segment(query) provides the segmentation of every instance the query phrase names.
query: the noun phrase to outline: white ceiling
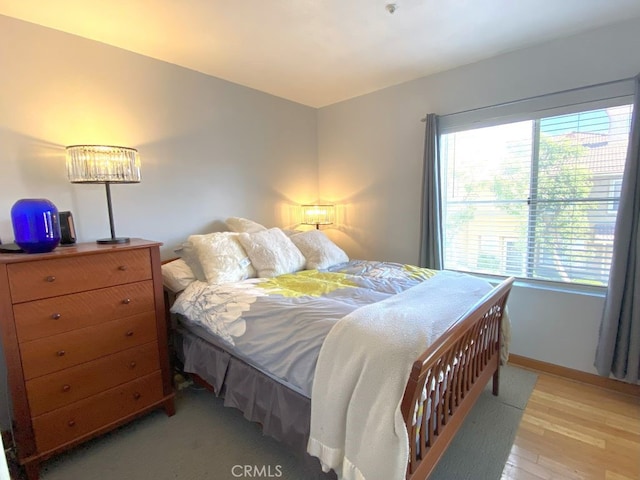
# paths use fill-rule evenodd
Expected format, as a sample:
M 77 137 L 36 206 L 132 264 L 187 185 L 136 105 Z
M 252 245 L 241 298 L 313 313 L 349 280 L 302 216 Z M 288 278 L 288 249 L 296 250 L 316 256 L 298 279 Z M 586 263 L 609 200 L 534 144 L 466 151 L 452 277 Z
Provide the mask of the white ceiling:
M 396 84 L 517 49 L 613 23 L 640 16 L 640 0 L 395 0 L 398 9 L 391 15 L 384 6 L 394 0 L 20 0 L 0 0 L 0 14 L 6 15 L 88 38 L 185 67 L 314 107 L 320 107 Z

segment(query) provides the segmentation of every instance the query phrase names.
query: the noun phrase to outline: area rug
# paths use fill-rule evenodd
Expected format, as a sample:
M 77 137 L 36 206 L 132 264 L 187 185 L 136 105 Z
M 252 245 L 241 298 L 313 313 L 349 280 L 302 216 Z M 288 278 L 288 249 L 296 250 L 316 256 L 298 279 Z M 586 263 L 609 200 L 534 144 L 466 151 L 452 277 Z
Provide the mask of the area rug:
M 430 477 L 429 480 L 485 480 L 500 479 L 518 429 L 523 412 L 537 380 L 537 374 L 515 367 L 501 367 L 500 395 L 496 397 L 491 394 L 491 380 L 480 396 Z
M 223 407 L 222 401 L 207 391 L 190 388 L 179 392 L 177 399 L 177 414 L 169 419 L 162 411 L 154 412 L 126 426 L 43 463 L 41 473 L 41 480 L 233 480 L 237 478 L 251 478 L 293 480 L 309 480 L 318 478 L 317 470 L 308 460 L 290 451 L 273 439 L 263 436 L 258 425 L 245 420 L 238 410 Z M 515 367 L 507 366 L 501 370 L 501 389 L 499 398 L 492 396 L 489 383 L 431 476 L 429 480 L 473 479 L 498 480 L 508 457 L 521 417 L 536 380 L 535 374 Z

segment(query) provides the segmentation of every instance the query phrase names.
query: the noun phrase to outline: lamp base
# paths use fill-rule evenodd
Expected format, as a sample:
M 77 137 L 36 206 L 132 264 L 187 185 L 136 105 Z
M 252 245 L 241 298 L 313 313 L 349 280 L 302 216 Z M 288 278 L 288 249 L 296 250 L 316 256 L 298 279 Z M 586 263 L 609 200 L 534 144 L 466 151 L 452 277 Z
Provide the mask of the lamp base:
M 130 238 L 124 237 L 113 237 L 115 238 L 110 238 L 100 239 L 96 240 L 96 243 L 101 244 L 121 244 L 128 243 L 130 242 Z

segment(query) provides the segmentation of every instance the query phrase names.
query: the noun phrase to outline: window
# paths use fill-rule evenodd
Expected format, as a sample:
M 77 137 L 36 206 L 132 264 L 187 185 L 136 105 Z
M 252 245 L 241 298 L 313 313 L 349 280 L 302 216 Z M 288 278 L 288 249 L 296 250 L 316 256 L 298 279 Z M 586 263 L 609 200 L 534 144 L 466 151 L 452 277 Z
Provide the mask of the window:
M 621 192 L 622 178 L 615 178 L 609 179 L 609 190 L 610 188 L 609 195 L 616 199 L 609 207 L 611 211 L 617 212 L 619 206 L 619 202 L 617 199 L 619 199 Z
M 443 190 L 444 266 L 448 269 L 570 283 L 606 286 L 612 253 L 613 234 L 627 149 L 632 108 L 630 103 L 589 109 L 575 109 L 570 113 L 502 123 L 476 128 L 451 129 L 440 136 Z

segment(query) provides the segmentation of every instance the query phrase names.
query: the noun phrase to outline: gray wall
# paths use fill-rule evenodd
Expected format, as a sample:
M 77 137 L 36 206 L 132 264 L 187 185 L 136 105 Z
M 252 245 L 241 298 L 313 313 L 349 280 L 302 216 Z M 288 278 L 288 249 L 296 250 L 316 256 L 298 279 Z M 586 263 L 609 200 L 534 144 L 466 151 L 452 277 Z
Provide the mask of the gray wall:
M 342 204 L 341 215 L 344 224 L 332 235 L 355 257 L 413 263 L 418 261 L 424 123 L 419 121 L 428 113 L 446 114 L 633 76 L 640 72 L 640 20 L 636 20 L 501 56 L 399 85 L 320 109 L 318 114 L 319 178 L 320 191 L 325 198 Z M 603 305 L 603 295 L 584 294 L 520 285 L 513 289 L 510 310 L 513 326 L 512 352 L 532 358 L 592 373 L 599 323 Z
M 288 206 L 317 199 L 316 110 L 232 83 L 106 45 L 0 15 L 0 237 L 5 242 L 13 239 L 9 210 L 17 199 L 25 197 L 47 197 L 61 210 L 72 210 L 81 241 L 89 241 L 109 235 L 104 185 L 72 185 L 66 180 L 64 146 L 75 144 L 111 144 L 138 148 L 142 163 L 142 183 L 112 186 L 116 234 L 163 240 L 165 257 L 187 234 L 224 228 L 219 222 L 230 216 L 246 216 L 269 225 L 288 223 Z
M 72 185 L 66 180 L 64 146 L 81 143 L 113 144 L 138 148 L 142 163 L 142 183 L 133 185 L 112 186 L 116 234 L 123 236 L 136 236 L 165 242 L 163 257 L 171 256 L 175 247 L 189 234 L 224 229 L 223 220 L 229 216 L 245 216 L 269 225 L 288 225 L 291 205 L 315 201 L 317 194 L 317 139 L 316 110 L 244 87 L 109 46 L 2 16 L 0 18 L 0 237 L 5 243 L 14 240 L 9 211 L 18 198 L 48 197 L 60 210 L 72 210 L 81 242 L 110 236 L 104 185 Z M 8 428 L 3 357 L 0 361 L 0 427 Z

